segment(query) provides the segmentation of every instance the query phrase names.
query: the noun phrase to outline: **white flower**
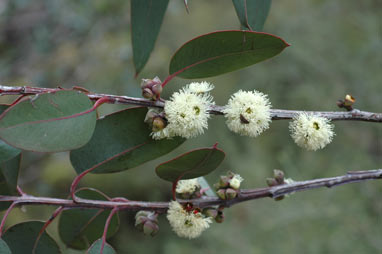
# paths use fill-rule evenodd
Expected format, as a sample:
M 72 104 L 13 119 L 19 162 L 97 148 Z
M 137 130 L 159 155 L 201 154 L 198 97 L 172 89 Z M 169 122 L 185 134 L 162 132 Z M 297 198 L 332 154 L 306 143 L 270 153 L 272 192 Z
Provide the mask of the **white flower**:
M 200 185 L 197 179 L 198 178 L 193 178 L 195 179 L 183 180 L 178 181 L 176 188 L 176 192 L 181 194 L 184 193 L 190 193 L 190 194 L 194 192 L 198 188 L 200 188 Z
M 230 130 L 241 135 L 244 135 L 252 137 L 256 137 L 269 127 L 269 123 L 271 122 L 270 109 L 271 105 L 266 95 L 262 93 L 255 90 L 253 91 L 244 91 L 240 90 L 232 95 L 228 102 L 228 104 L 224 110 L 225 116 L 227 118 L 226 123 Z
M 229 183 L 232 188 L 237 190 L 238 189 L 240 188 L 240 185 L 243 180 L 244 180 L 240 175 L 236 174 L 235 174 L 232 179 L 231 179 Z
M 314 151 L 323 148 L 332 141 L 333 136 L 335 135 L 333 131 L 334 126 L 330 124 L 330 120 L 326 118 L 312 115 L 307 113 L 302 113 L 297 116 L 294 119 L 290 124 L 291 137 L 292 137 L 297 145 L 308 150 Z
M 203 94 L 207 93 L 212 90 L 214 89 L 214 85 L 204 81 L 202 82 L 193 82 L 188 85 L 185 89 L 190 92 L 197 94 Z
M 207 122 L 210 116 L 207 111 L 210 105 L 213 104 L 212 97 L 208 94 L 197 94 L 190 92 L 187 88 L 174 93 L 169 101 L 166 102 L 164 109 L 165 115 L 168 121 L 168 124 L 165 129 L 168 129 L 168 133 L 176 136 L 180 136 L 186 138 L 191 138 L 204 133 L 204 129 L 208 129 L 208 124 Z
M 209 227 L 209 224 L 213 222 L 210 217 L 206 217 L 197 210 L 186 211 L 181 204 L 176 201 L 170 201 L 169 208 L 167 214 L 167 218 L 172 228 L 177 234 L 180 238 L 181 237 L 192 239 L 200 236 L 203 231 Z

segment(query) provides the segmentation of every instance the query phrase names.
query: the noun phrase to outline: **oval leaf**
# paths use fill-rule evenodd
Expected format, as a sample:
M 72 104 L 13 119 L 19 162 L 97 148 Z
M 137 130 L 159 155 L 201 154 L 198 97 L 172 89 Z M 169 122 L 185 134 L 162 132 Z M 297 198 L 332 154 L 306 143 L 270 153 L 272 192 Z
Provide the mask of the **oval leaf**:
M 0 253 L 3 254 L 12 254 L 8 246 L 5 241 L 0 238 Z
M 89 254 L 99 254 L 101 249 L 102 241 L 102 239 L 98 239 L 97 241 L 93 243 L 89 249 L 88 249 L 86 253 Z M 105 243 L 103 251 L 103 254 L 116 254 L 116 251 L 114 250 L 112 246 L 111 246 L 107 243 Z
M 158 35 L 169 0 L 131 0 L 131 19 L 132 35 L 133 57 L 134 62 L 137 74 L 142 70 L 148 60 L 153 48 Z
M 7 161 L 17 156 L 21 152 L 20 150 L 9 145 L 4 142 L 5 141 L 0 140 L 0 163 Z M 7 105 L 0 105 L 0 114 L 2 114 L 9 106 Z
M 248 31 L 231 30 L 233 31 L 220 31 L 207 34 L 197 37 L 184 44 L 173 56 L 170 63 L 170 75 L 191 79 L 211 77 L 240 69 L 252 65 L 270 58 L 280 53 L 285 47 L 290 46 L 284 40 L 276 36 L 264 33 Z
M 20 166 L 21 160 L 21 154 L 18 155 L 18 156 L 0 164 L 0 195 L 16 195 L 17 193 L 17 183 Z M 10 206 L 12 202 L 0 202 L 0 211 L 6 209 Z
M 79 114 L 88 110 L 92 107 L 92 103 L 86 95 L 77 91 L 63 91 L 52 93 L 47 93 L 38 95 L 31 98 L 26 98 L 15 105 L 9 108 L 0 115 L 0 138 L 9 144 L 18 148 L 41 152 L 56 152 L 70 150 L 84 146 L 90 139 L 95 127 L 96 117 L 96 113 L 92 112 L 85 114 Z
M 271 4 L 271 0 L 232 0 L 237 14 L 239 18 L 242 28 L 245 29 L 258 31 L 262 31 L 265 22 L 269 12 Z
M 153 140 L 150 136 L 150 128 L 144 121 L 147 110 L 146 108 L 141 107 L 139 108 L 131 108 L 108 115 L 104 118 L 97 121 L 96 129 L 92 138 L 88 144 L 77 150 L 71 151 L 70 156 L 71 163 L 78 174 L 90 168 L 96 168 L 91 172 L 98 173 L 109 173 L 123 171 L 137 166 L 166 154 L 181 145 L 185 140 L 181 138 L 168 139 L 162 140 Z
M 8 229 L 5 233 L 3 239 L 8 245 L 13 254 L 22 254 L 31 253 L 40 230 L 41 230 L 44 225 L 44 222 L 36 221 L 30 221 L 17 224 Z M 35 254 L 57 254 L 61 253 L 59 247 L 53 238 L 48 234 L 44 232 L 39 241 L 36 249 Z
M 64 210 L 60 217 L 58 228 L 60 236 L 63 242 L 71 248 L 82 250 L 89 248 L 89 243 L 92 243 L 102 236 L 105 224 L 110 212 L 109 210 L 88 209 L 84 210 L 78 209 L 73 209 L 69 210 Z M 91 189 L 83 189 L 85 190 L 78 191 L 76 195 L 81 198 L 97 200 L 107 200 L 107 198 L 98 192 Z M 115 234 L 119 227 L 119 218 L 117 213 L 111 220 L 106 237 L 108 238 Z
M 156 174 L 161 178 L 168 181 L 173 182 L 182 179 L 190 179 L 206 175 L 216 169 L 224 159 L 225 153 L 221 150 L 215 147 L 210 148 L 203 148 L 194 150 L 181 155 L 169 161 L 163 163 L 156 167 Z

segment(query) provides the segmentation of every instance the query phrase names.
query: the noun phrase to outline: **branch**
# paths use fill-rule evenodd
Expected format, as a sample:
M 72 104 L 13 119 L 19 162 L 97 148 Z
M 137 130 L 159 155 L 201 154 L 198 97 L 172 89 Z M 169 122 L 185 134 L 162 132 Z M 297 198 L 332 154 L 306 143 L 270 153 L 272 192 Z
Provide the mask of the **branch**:
M 235 199 L 227 201 L 214 197 L 203 197 L 198 199 L 188 200 L 177 200 L 182 203 L 191 202 L 196 207 L 202 208 L 214 206 L 219 206 L 228 207 L 246 201 L 268 197 L 275 198 L 288 194 L 324 187 L 329 188 L 344 184 L 376 179 L 382 179 L 382 169 L 359 171 L 350 171 L 345 175 L 334 177 L 317 179 L 305 181 L 297 181 L 293 183 L 270 187 L 253 189 L 246 189 L 240 190 L 239 194 Z M 98 209 L 115 209 L 129 211 L 133 211 L 146 210 L 155 211 L 159 213 L 164 213 L 167 211 L 169 202 L 154 202 L 134 201 L 121 199 L 117 199 L 110 201 L 90 200 L 79 198 L 74 203 L 72 200 L 43 197 L 38 197 L 27 195 L 22 196 L 0 196 L 0 202 L 13 202 L 19 205 L 46 205 L 61 206 L 65 208 Z
M 272 120 L 282 120 L 291 119 L 296 115 L 303 112 L 307 112 L 333 120 L 350 120 L 374 122 L 382 122 L 382 113 L 378 113 L 362 111 L 355 109 L 347 112 L 337 111 L 330 111 L 326 112 L 318 111 L 301 111 L 293 110 L 271 109 Z M 96 101 L 102 98 L 109 98 L 107 103 L 116 104 L 125 104 L 149 107 L 164 108 L 164 101 L 154 101 L 141 98 L 103 94 L 90 93 L 83 88 L 75 87 L 73 89 L 81 91 L 86 93 L 90 99 Z M 2 86 L 0 84 L 0 95 L 33 95 L 50 92 L 55 92 L 64 89 L 62 88 L 45 88 L 22 86 L 18 87 Z M 215 105 L 209 109 L 210 114 L 221 115 L 225 115 L 222 111 L 224 107 Z

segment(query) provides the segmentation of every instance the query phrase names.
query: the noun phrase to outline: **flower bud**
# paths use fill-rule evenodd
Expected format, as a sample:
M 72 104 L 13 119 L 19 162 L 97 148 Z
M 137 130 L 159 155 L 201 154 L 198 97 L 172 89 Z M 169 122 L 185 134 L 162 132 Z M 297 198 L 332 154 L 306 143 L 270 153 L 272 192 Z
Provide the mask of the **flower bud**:
M 239 175 L 238 174 L 234 174 L 232 178 L 230 180 L 230 184 L 229 182 L 230 187 L 231 187 L 236 190 L 238 190 L 240 187 L 241 183 L 244 179 Z
M 224 189 L 219 189 L 216 193 L 217 195 L 220 199 L 225 200 L 226 198 L 226 190 Z
M 276 169 L 274 169 L 273 174 L 274 172 L 274 177 L 278 184 L 283 184 L 284 182 L 284 172 L 280 170 Z
M 278 185 L 278 182 L 273 178 L 267 178 L 266 181 L 267 185 L 270 187 Z
M 284 199 L 286 197 L 284 195 L 274 198 L 275 201 L 280 201 Z
M 235 198 L 237 195 L 237 191 L 231 188 L 227 188 L 225 194 L 227 200 L 231 200 Z
M 148 211 L 140 211 L 136 214 L 135 219 L 135 227 L 140 231 L 142 231 L 145 235 L 149 235 L 153 236 L 158 232 L 159 228 L 157 224 L 158 223 L 157 218 L 158 215 L 156 213 Z
M 151 90 L 152 87 L 156 84 L 161 84 L 161 80 L 157 77 L 153 78 L 155 79 L 142 79 L 141 86 L 142 89 L 149 88 Z
M 219 185 L 220 188 L 224 188 L 229 186 L 230 182 L 230 178 L 227 176 L 220 176 Z
M 167 124 L 165 120 L 161 117 L 158 116 L 154 117 L 152 125 L 152 131 L 155 132 L 159 131 L 165 128 Z
M 159 228 L 158 224 L 154 221 L 149 220 L 145 222 L 143 228 L 143 232 L 146 236 L 147 235 L 153 236 L 157 234 L 159 230 Z
M 142 92 L 142 96 L 147 99 L 152 99 L 154 95 L 152 91 L 150 91 L 152 90 L 148 88 L 144 88 Z
M 218 216 L 218 211 L 214 208 L 206 208 L 203 210 L 203 214 L 208 217 L 216 218 L 217 214 Z
M 151 89 L 155 96 L 156 94 L 157 98 L 158 96 L 159 98 L 162 91 L 162 87 L 160 83 L 153 85 Z
M 348 94 L 345 96 L 344 106 L 349 107 L 350 107 L 354 104 L 355 100 L 356 99 L 352 96 Z
M 218 213 L 216 217 L 215 216 L 215 221 L 218 223 L 222 223 L 224 220 L 224 215 L 222 211 L 218 211 Z

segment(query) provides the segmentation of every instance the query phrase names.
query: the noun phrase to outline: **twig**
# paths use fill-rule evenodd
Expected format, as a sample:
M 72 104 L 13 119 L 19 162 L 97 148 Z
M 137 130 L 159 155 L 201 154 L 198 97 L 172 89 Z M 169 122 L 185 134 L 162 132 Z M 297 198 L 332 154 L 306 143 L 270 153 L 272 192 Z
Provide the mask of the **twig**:
M 18 205 L 18 202 L 16 201 L 14 201 L 6 211 L 1 221 L 0 228 L 0 237 L 1 239 L 4 229 L 5 222 L 9 214 L 13 208 L 17 205 Z
M 355 109 L 345 112 L 339 111 L 305 111 L 320 116 L 322 116 L 332 120 L 350 120 L 374 122 L 382 122 L 382 113 L 368 112 Z M 162 108 L 164 107 L 165 102 L 161 101 L 153 101 L 145 99 L 126 96 L 121 96 L 105 94 L 86 93 L 90 99 L 96 101 L 102 98 L 108 98 L 107 103 L 114 104 L 124 104 Z M 0 95 L 32 95 L 63 90 L 62 88 L 44 88 L 24 86 L 14 87 L 0 85 Z M 304 112 L 304 111 L 276 109 L 272 109 L 271 112 L 272 120 L 282 120 L 291 119 L 298 114 Z M 215 105 L 209 109 L 210 114 L 220 115 L 224 115 L 223 111 L 224 107 Z M 77 88 L 76 90 L 82 91 L 81 89 Z
M 345 175 L 334 177 L 317 179 L 305 181 L 297 181 L 293 183 L 271 187 L 252 189 L 244 189 L 240 191 L 238 197 L 232 200 L 227 201 L 214 197 L 203 197 L 198 199 L 188 200 L 177 200 L 182 203 L 192 202 L 195 207 L 203 208 L 213 206 L 219 206 L 228 207 L 238 203 L 250 200 L 269 197 L 274 198 L 288 194 L 318 188 L 325 187 L 329 188 L 344 184 L 382 178 L 382 169 L 359 171 L 350 171 Z M 67 208 L 96 209 L 107 209 L 111 210 L 117 207 L 119 211 L 124 210 L 132 211 L 145 210 L 155 211 L 159 213 L 166 213 L 169 203 L 165 202 L 124 201 L 120 199 L 108 201 L 82 199 L 77 197 L 76 203 L 72 200 L 42 197 L 37 197 L 26 195 L 24 196 L 0 196 L 0 202 L 15 202 L 20 205 L 46 205 L 61 206 Z
M 107 234 L 108 229 L 112 218 L 117 211 L 118 213 L 118 208 L 116 207 L 114 208 L 113 208 L 109 215 L 107 219 L 104 227 L 104 231 L 102 237 L 102 241 L 100 250 L 100 254 L 104 253 L 103 252 L 104 247 L 106 242 Z

